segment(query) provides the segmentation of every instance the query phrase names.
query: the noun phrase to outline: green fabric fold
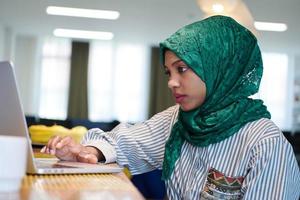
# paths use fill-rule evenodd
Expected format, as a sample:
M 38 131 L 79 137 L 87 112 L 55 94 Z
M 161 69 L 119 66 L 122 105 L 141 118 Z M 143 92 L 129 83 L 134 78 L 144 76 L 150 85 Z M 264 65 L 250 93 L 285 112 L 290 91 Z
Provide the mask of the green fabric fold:
M 207 91 L 204 103 L 199 107 L 193 110 L 186 112 L 180 109 L 177 122 L 173 126 L 170 136 L 165 147 L 165 154 L 163 166 L 163 179 L 166 180 L 170 177 L 175 167 L 175 163 L 180 156 L 182 146 L 185 141 L 197 147 L 204 147 L 224 140 L 236 133 L 247 123 L 262 118 L 271 118 L 270 114 L 267 109 L 262 100 L 248 98 L 258 91 L 263 71 L 263 67 L 261 53 L 255 37 L 249 30 L 242 26 L 230 17 L 220 16 L 213 16 L 186 26 L 180 29 L 164 41 L 160 43 L 160 52 L 162 61 L 164 64 L 164 53 L 167 49 L 172 51 L 181 59 L 205 82 Z

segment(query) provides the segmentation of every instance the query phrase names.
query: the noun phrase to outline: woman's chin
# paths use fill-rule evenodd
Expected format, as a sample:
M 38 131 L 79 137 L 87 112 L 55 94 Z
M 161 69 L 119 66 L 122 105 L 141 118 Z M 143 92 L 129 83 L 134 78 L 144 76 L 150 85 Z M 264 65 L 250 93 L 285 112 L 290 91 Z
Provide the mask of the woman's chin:
M 182 111 L 187 112 L 197 109 L 202 105 L 189 104 L 185 103 L 187 104 L 179 104 Z
M 194 108 L 190 106 L 181 104 L 180 105 L 181 110 L 187 112 L 193 110 Z

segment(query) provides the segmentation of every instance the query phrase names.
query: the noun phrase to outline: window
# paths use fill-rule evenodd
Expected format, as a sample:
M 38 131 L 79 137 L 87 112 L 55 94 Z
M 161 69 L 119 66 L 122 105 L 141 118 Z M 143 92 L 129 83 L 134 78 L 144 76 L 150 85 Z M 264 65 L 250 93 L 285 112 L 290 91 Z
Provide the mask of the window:
M 113 46 L 112 42 L 93 42 L 90 49 L 89 74 L 89 118 L 94 121 L 110 121 L 115 119 L 122 121 L 136 122 L 145 120 L 147 116 L 148 96 L 148 70 L 149 70 L 147 57 L 148 57 L 146 48 L 142 46 L 138 45 L 121 44 L 117 46 Z
M 115 45 L 110 41 L 94 41 L 90 43 L 89 60 L 88 96 L 89 114 L 89 119 L 93 121 L 108 121 L 115 120 L 133 122 L 143 121 L 147 118 L 148 104 L 148 77 L 149 73 L 148 60 L 149 56 L 146 47 L 139 45 L 123 44 Z M 43 45 L 40 95 L 39 116 L 45 118 L 65 119 L 67 116 L 68 95 L 70 72 L 71 40 L 48 38 Z
M 44 43 L 43 47 L 42 56 L 41 83 L 40 93 L 39 116 L 43 118 L 65 119 L 67 115 L 68 91 L 69 86 L 70 66 L 71 47 L 71 43 L 69 40 L 52 38 L 47 38 Z
M 272 53 L 262 53 L 263 58 L 264 70 L 259 91 L 257 96 L 264 101 L 264 102 L 271 114 L 271 119 L 283 130 L 291 130 L 291 116 L 289 110 L 291 105 L 289 97 L 290 96 L 288 88 L 289 88 L 288 79 L 289 74 L 288 73 L 288 58 L 286 54 Z

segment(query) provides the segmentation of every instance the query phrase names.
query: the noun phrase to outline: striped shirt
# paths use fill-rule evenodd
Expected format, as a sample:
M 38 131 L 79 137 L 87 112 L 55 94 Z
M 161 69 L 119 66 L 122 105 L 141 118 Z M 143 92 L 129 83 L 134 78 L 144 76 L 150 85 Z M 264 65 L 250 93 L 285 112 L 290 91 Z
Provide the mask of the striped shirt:
M 292 148 L 279 129 L 271 120 L 263 118 L 253 122 L 248 123 L 235 134 L 221 142 L 204 147 L 197 147 L 185 142 L 182 147 L 180 156 L 175 164 L 175 168 L 170 178 L 166 183 L 167 193 L 169 199 L 228 199 L 281 200 L 298 200 L 300 193 L 300 174 L 298 165 Z M 162 169 L 165 144 L 170 134 L 173 124 L 176 122 L 179 108 L 178 106 L 173 106 L 166 110 L 153 116 L 152 118 L 144 122 L 133 125 L 123 123 L 119 125 L 110 132 L 104 132 L 99 129 L 91 129 L 85 136 L 82 142 L 84 145 L 97 147 L 104 154 L 107 163 L 116 161 L 121 165 L 129 167 L 132 174 L 141 174 L 156 169 Z

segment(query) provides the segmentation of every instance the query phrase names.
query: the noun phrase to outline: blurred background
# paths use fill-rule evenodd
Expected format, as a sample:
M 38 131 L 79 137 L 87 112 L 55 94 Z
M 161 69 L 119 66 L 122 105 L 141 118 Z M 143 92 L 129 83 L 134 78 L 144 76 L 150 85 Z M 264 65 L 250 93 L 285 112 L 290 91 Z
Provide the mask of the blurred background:
M 283 131 L 296 132 L 300 129 L 300 34 L 299 18 L 300 0 L 262 0 L 258 1 L 240 0 L 132 0 L 128 1 L 116 0 L 62 0 L 58 1 L 50 0 L 0 0 L 0 60 L 11 60 L 14 64 L 24 110 L 26 115 L 35 117 L 64 120 L 68 118 L 88 119 L 92 121 L 110 122 L 114 120 L 132 122 L 139 122 L 144 120 L 174 103 L 166 87 L 166 81 L 158 57 L 158 43 L 184 25 L 202 19 L 208 15 L 219 14 L 231 15 L 250 29 L 257 36 L 263 55 L 265 69 L 260 91 L 257 97 L 262 98 L 265 102 L 272 114 L 272 118 L 280 127 Z M 111 19 L 62 16 L 52 14 L 54 7 L 66 7 L 116 11 Z M 90 39 L 74 38 L 79 36 L 58 36 L 62 33 L 55 29 L 68 29 L 86 31 L 101 31 L 106 38 L 102 39 Z M 253 24 L 257 22 L 268 22 L 279 23 L 280 30 L 273 31 L 267 30 L 259 30 Z

